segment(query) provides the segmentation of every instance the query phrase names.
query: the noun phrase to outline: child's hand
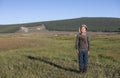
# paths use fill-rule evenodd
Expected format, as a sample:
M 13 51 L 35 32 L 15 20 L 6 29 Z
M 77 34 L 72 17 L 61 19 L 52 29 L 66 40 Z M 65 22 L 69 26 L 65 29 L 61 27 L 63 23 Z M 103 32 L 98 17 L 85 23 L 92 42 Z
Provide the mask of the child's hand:
M 79 54 L 79 52 L 80 51 L 76 50 L 76 53 Z
M 89 50 L 88 52 L 88 56 L 90 54 Z

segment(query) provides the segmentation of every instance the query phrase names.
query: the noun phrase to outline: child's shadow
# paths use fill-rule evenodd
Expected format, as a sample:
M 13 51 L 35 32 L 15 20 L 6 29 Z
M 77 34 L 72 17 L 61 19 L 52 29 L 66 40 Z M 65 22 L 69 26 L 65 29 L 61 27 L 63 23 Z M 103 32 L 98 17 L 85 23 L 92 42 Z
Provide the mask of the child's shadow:
M 63 67 L 50 61 L 43 59 L 39 57 L 39 58 L 31 56 L 27 56 L 28 59 L 29 57 L 29 59 L 34 61 L 35 60 L 43 62 L 50 65 L 63 70 L 72 72 L 79 73 L 79 71 L 74 69 L 68 68 Z

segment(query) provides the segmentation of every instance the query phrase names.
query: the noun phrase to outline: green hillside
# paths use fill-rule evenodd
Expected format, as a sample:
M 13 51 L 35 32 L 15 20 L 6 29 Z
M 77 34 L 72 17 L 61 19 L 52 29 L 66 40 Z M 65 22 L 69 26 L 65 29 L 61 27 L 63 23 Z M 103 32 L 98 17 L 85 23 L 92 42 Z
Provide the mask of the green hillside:
M 90 18 L 92 17 L 87 18 L 87 17 L 85 18 L 78 18 L 72 19 L 60 20 L 52 21 L 38 22 L 30 23 L 22 24 L 6 25 L 0 25 L 0 33 L 10 33 L 15 32 L 22 26 L 37 26 L 43 24 L 44 24 L 47 30 L 56 31 L 78 31 L 78 27 L 82 24 L 86 24 L 88 26 L 89 30 L 89 31 L 93 31 L 97 32 L 95 31 L 101 32 L 99 31 L 106 32 L 120 32 L 120 18 L 108 18 L 98 17 Z

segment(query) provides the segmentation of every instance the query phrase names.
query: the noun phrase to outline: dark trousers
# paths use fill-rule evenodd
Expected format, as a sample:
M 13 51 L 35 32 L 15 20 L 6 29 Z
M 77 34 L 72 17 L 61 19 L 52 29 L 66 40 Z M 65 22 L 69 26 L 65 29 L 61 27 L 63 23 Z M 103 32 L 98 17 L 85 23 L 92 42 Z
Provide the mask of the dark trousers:
M 88 51 L 86 50 L 84 51 L 79 51 L 78 59 L 79 61 L 79 67 L 82 68 L 86 68 L 88 64 Z

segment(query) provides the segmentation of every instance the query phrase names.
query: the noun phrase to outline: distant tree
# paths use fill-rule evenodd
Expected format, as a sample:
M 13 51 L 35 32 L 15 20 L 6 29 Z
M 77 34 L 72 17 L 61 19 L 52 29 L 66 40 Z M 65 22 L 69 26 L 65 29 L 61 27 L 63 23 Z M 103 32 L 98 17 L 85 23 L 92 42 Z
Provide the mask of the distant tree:
M 117 29 L 120 31 L 120 28 Z

